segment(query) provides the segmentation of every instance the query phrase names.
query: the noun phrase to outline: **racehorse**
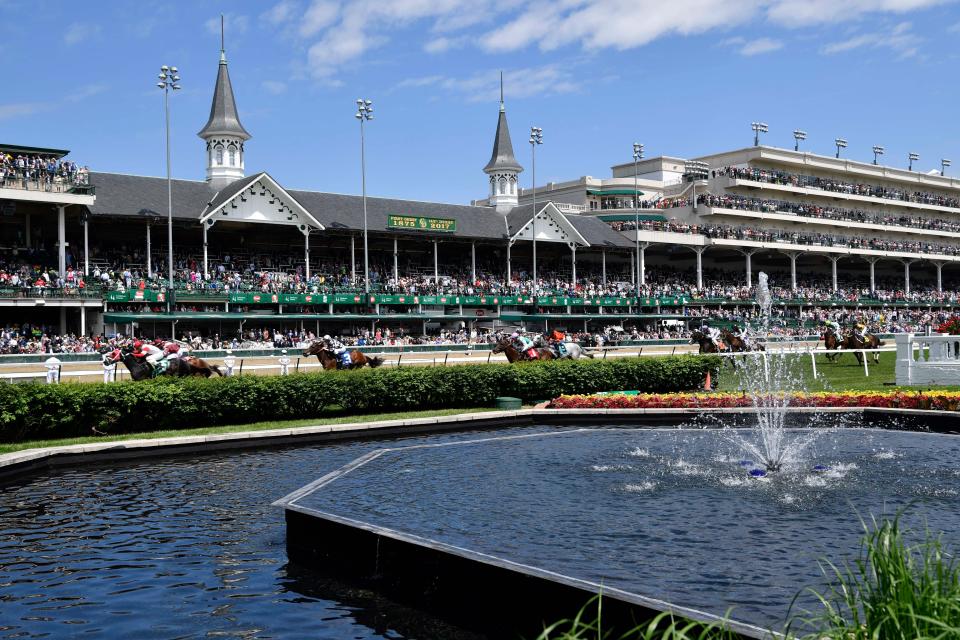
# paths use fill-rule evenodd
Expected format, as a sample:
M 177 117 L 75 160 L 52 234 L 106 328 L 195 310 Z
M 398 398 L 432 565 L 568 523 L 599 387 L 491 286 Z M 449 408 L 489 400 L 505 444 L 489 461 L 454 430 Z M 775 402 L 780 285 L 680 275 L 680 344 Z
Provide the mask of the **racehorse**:
M 203 360 L 194 356 L 170 359 L 165 369 L 158 374 L 154 374 L 155 368 L 150 363 L 135 356 L 128 350 L 115 349 L 103 354 L 103 360 L 104 364 L 123 362 L 130 373 L 133 380 L 137 381 L 151 378 L 160 375 L 177 377 L 200 376 L 208 378 L 214 373 L 222 377 L 223 375 L 218 366 L 210 364 Z
M 531 360 L 551 360 L 555 359 L 553 351 L 546 348 L 534 348 L 538 355 L 538 358 L 531 358 L 525 354 L 522 354 L 512 343 L 511 338 L 505 337 L 496 343 L 491 352 L 495 354 L 503 353 L 507 358 L 508 362 L 512 364 L 518 361 Z
M 719 349 L 705 333 L 699 330 L 694 330 L 691 334 L 691 344 L 699 344 L 699 354 L 705 354 L 718 353 L 723 350 L 722 342 Z
M 765 351 L 764 345 L 760 344 L 753 344 L 748 346 L 742 338 L 737 336 L 727 329 L 721 329 L 721 335 L 722 341 L 728 346 L 730 351 L 736 353 L 740 352 L 761 351 Z
M 304 357 L 317 356 L 321 365 L 324 370 L 334 370 L 340 368 L 339 359 L 333 352 L 326 348 L 323 342 L 317 341 L 308 346 L 303 353 Z M 366 365 L 375 368 L 383 364 L 384 359 L 379 357 L 367 357 L 361 351 L 354 349 L 349 352 L 351 364 L 346 368 L 351 370 L 361 368 Z
M 544 343 L 543 338 L 539 337 L 533 344 L 538 348 L 545 348 L 550 350 L 554 359 L 560 360 L 567 359 L 576 360 L 582 358 L 588 358 L 593 359 L 594 355 L 588 352 L 577 343 L 573 342 L 562 342 L 563 349 L 562 351 L 557 347 L 552 347 Z
M 862 353 L 858 350 L 867 349 L 875 349 L 885 345 L 885 342 L 881 340 L 872 334 L 868 334 L 865 340 L 861 338 L 859 334 L 852 332 L 840 338 L 832 329 L 827 329 L 822 337 L 826 350 L 855 350 L 854 354 L 857 360 L 858 364 L 862 364 Z M 827 354 L 827 357 L 830 362 L 835 362 L 840 353 Z M 879 353 L 875 352 L 872 355 L 875 364 L 879 363 Z
M 864 340 L 857 332 L 852 332 L 844 338 L 841 348 L 851 350 L 857 350 L 854 354 L 859 364 L 862 364 L 862 353 L 858 350 L 865 349 L 876 349 L 886 344 L 873 334 L 868 334 Z M 874 364 L 879 364 L 879 352 L 873 352 L 872 355 Z

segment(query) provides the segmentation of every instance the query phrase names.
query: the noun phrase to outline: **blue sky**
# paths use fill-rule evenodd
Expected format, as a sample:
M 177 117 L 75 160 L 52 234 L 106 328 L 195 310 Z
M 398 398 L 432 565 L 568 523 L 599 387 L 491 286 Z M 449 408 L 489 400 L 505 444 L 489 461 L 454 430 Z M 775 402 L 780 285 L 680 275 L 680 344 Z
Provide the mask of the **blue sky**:
M 647 155 L 693 156 L 751 144 L 751 120 L 768 122 L 767 145 L 791 146 L 794 127 L 808 131 L 807 150 L 832 154 L 835 136 L 850 141 L 844 156 L 869 161 L 873 144 L 886 146 L 885 163 L 905 167 L 908 152 L 919 152 L 922 171 L 938 167 L 940 157 L 956 158 L 953 174 L 960 175 L 960 85 L 957 81 L 960 4 L 949 0 L 567 0 L 552 2 L 508 0 L 304 0 L 153 2 L 99 0 L 95 3 L 0 0 L 0 55 L 5 78 L 0 93 L 0 142 L 72 149 L 72 158 L 97 170 L 153 175 L 164 174 L 162 94 L 153 84 L 161 63 L 179 66 L 184 90 L 172 97 L 174 176 L 203 179 L 203 143 L 195 136 L 206 120 L 218 62 L 220 13 L 226 13 L 228 59 L 242 121 L 254 137 L 247 145 L 247 173 L 266 169 L 285 186 L 350 193 L 360 191 L 358 126 L 353 114 L 356 97 L 373 99 L 376 118 L 368 127 L 368 189 L 371 194 L 454 202 L 485 196 L 486 182 L 481 169 L 489 158 L 496 121 L 499 70 L 505 73 L 507 112 L 519 161 L 529 168 L 528 127 L 543 127 L 544 145 L 538 148 L 538 183 L 588 175 L 608 177 L 610 164 L 629 161 L 633 141 L 645 143 Z

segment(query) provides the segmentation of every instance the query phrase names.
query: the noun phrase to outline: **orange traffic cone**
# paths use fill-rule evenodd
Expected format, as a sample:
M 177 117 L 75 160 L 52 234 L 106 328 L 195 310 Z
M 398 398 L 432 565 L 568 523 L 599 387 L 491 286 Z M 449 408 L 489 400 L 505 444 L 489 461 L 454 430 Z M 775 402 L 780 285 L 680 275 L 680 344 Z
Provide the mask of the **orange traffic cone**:
M 708 370 L 706 376 L 704 387 L 705 392 L 706 391 L 712 391 L 711 374 L 710 370 Z

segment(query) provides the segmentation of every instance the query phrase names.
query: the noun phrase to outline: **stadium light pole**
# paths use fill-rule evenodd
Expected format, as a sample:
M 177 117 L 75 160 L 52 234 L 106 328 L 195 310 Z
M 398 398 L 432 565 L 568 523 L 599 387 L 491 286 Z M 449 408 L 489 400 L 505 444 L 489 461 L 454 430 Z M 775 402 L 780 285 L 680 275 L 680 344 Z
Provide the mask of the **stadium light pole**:
M 542 128 L 536 127 L 531 127 L 529 142 L 531 146 L 532 162 L 532 195 L 533 207 L 532 230 L 532 254 L 533 296 L 536 296 L 537 290 L 537 258 L 536 221 L 537 217 L 536 200 L 536 186 L 535 173 L 536 169 L 535 160 L 536 156 L 535 151 L 537 146 L 543 144 Z
M 878 156 L 884 155 L 885 149 L 883 146 L 875 145 L 871 148 L 874 155 L 873 164 L 876 165 L 878 164 Z
M 945 168 L 951 166 L 952 162 L 950 159 L 941 159 L 941 170 L 940 175 L 943 176 L 945 175 Z
M 364 122 L 373 119 L 372 108 L 372 101 L 363 99 L 356 99 L 357 109 L 355 118 L 359 120 L 360 126 L 361 148 L 361 166 L 362 188 L 363 218 L 364 256 L 364 267 L 365 293 L 370 294 L 369 260 L 368 259 L 368 232 L 367 211 L 365 177 L 365 133 Z
M 156 86 L 164 91 L 164 98 L 166 142 L 166 171 L 168 199 L 168 302 L 170 305 L 174 288 L 173 243 L 172 194 L 170 135 L 170 120 L 169 97 L 170 91 L 180 90 L 181 86 L 179 84 L 180 78 L 177 67 L 163 65 L 160 69 L 159 80 Z
M 759 146 L 759 139 L 760 133 L 768 133 L 768 124 L 761 122 L 751 122 L 751 128 L 754 132 L 754 146 Z
M 641 143 L 634 143 L 633 148 L 635 195 L 634 205 L 635 211 L 635 228 L 636 250 L 636 278 L 635 282 L 636 288 L 636 297 L 640 299 L 641 273 L 640 244 L 639 237 L 639 199 L 638 176 L 638 161 L 643 158 L 644 145 Z
M 835 139 L 836 151 L 836 158 L 839 159 L 840 157 L 840 153 L 841 149 L 848 147 L 848 143 L 846 139 L 840 138 L 839 137 Z
M 792 132 L 795 139 L 795 151 L 799 151 L 799 146 L 800 142 L 806 140 L 807 134 L 804 130 L 796 129 Z
M 914 161 L 918 161 L 920 158 L 919 154 L 915 153 L 916 152 L 912 152 L 908 154 L 908 159 L 909 163 L 908 167 L 908 171 L 912 171 L 912 165 Z

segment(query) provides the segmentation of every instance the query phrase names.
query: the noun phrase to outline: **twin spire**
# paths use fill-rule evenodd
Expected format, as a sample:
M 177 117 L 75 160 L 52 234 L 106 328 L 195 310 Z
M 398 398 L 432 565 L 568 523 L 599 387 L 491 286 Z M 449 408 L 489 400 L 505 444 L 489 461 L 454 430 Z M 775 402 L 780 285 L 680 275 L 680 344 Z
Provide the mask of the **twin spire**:
M 240 122 L 227 66 L 224 42 L 224 18 L 221 14 L 221 49 L 218 73 L 208 122 L 197 135 L 206 140 L 215 136 L 231 136 L 246 141 L 252 137 L 245 129 Z
M 505 112 L 503 88 L 503 76 L 501 71 L 500 84 L 500 101 L 499 116 L 491 159 L 483 169 L 488 174 L 505 170 L 518 173 L 523 171 L 523 167 L 518 163 L 515 157 L 506 117 Z

